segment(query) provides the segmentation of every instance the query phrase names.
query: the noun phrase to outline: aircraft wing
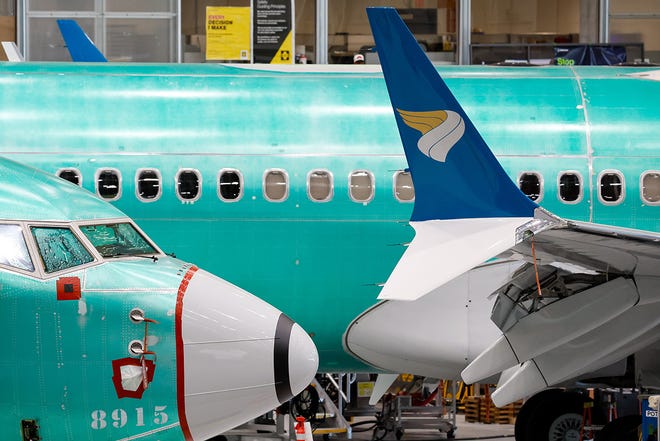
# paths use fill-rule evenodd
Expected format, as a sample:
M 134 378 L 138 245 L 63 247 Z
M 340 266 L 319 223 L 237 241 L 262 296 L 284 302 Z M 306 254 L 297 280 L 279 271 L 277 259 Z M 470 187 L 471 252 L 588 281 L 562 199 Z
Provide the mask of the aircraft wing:
M 547 387 L 615 362 L 660 340 L 660 298 L 657 287 L 660 280 L 660 234 L 562 219 L 541 208 L 524 195 L 510 179 L 394 9 L 388 8 L 368 8 L 368 14 L 416 193 L 411 223 L 417 234 L 383 288 L 379 299 L 416 300 L 493 257 L 509 255 L 525 262 L 495 294 L 497 298 L 491 317 L 503 335 L 476 358 L 462 373 L 464 380 L 471 383 L 506 370 L 507 374 L 493 396 L 495 404 L 502 405 Z
M 463 380 L 470 383 L 514 367 L 514 372 L 502 382 L 492 396 L 495 403 L 501 405 L 607 366 L 660 341 L 660 299 L 657 288 L 660 277 L 660 234 L 611 226 L 569 221 L 563 227 L 547 230 L 511 249 L 526 263 L 510 281 L 496 292 L 497 298 L 491 318 L 502 332 L 502 336 L 474 360 L 462 373 Z

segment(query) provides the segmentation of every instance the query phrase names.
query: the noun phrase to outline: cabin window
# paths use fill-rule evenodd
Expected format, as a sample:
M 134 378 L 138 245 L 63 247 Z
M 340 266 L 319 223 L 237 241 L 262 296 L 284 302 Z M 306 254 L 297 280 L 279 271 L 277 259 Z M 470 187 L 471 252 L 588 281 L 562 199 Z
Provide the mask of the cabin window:
M 119 171 L 115 169 L 103 169 L 97 171 L 96 183 L 97 187 L 97 194 L 102 198 L 108 200 L 115 200 L 120 198 L 121 194 L 121 176 Z
M 651 205 L 660 205 L 660 172 L 656 171 L 648 171 L 643 173 L 640 179 L 641 196 L 644 203 Z
M 161 196 L 161 176 L 159 171 L 155 169 L 142 169 L 137 171 L 136 182 L 136 190 L 138 198 L 144 201 L 155 201 Z
M 286 171 L 279 169 L 271 169 L 273 170 L 267 170 L 264 174 L 263 191 L 265 199 L 272 202 L 283 202 L 288 198 L 289 192 L 289 186 L 288 175 Z
M 331 200 L 333 195 L 333 176 L 329 171 L 323 170 L 313 170 L 308 173 L 307 178 L 307 191 L 309 199 L 316 202 L 326 202 Z
M 57 172 L 57 176 L 76 185 L 81 186 L 81 181 L 82 181 L 80 172 L 76 169 L 70 168 L 65 168 L 67 169 L 62 169 Z
M 375 190 L 374 187 L 374 177 L 371 172 L 364 170 L 359 170 L 352 172 L 349 176 L 349 190 L 350 198 L 355 202 L 369 203 L 373 199 Z
M 23 270 L 34 271 L 34 266 L 29 254 L 23 233 L 23 229 L 20 225 L 12 224 L 0 224 L 0 264 Z
M 400 202 L 407 202 L 414 201 L 415 193 L 412 179 L 410 171 L 397 171 L 394 175 L 394 194 L 396 199 Z
M 581 175 L 576 172 L 564 172 L 560 174 L 558 183 L 560 200 L 566 203 L 576 203 L 580 201 L 582 197 L 582 182 Z
M 601 202 L 607 205 L 612 205 L 621 203 L 625 197 L 625 183 L 623 175 L 619 171 L 611 170 L 607 170 L 600 173 L 598 180 L 599 184 L 599 190 L 598 195 Z
M 542 178 L 540 174 L 535 172 L 524 172 L 519 175 L 518 180 L 519 188 L 527 197 L 533 201 L 541 201 L 543 193 L 543 183 Z
M 238 170 L 232 169 L 224 169 L 219 172 L 218 185 L 218 195 L 220 199 L 226 202 L 234 202 L 240 200 L 243 194 L 243 179 L 242 175 Z
M 189 169 L 183 169 L 178 172 L 176 177 L 177 191 L 178 197 L 183 201 L 192 202 L 198 199 L 201 193 L 201 176 L 197 170 Z
M 93 261 L 93 257 L 69 228 L 53 227 L 32 227 L 31 230 L 37 244 L 46 274 L 60 271 L 85 264 Z

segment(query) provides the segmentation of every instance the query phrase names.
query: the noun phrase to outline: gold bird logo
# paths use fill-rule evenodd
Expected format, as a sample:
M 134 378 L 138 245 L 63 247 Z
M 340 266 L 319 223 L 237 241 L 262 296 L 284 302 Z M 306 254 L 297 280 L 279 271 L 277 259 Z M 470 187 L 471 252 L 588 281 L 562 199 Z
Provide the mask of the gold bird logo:
M 422 136 L 419 140 L 417 144 L 420 151 L 427 156 L 439 162 L 445 162 L 449 150 L 460 140 L 464 133 L 465 129 L 465 125 L 461 116 L 456 112 L 445 110 L 414 112 L 397 109 L 397 111 L 402 118 L 406 125 L 421 132 Z

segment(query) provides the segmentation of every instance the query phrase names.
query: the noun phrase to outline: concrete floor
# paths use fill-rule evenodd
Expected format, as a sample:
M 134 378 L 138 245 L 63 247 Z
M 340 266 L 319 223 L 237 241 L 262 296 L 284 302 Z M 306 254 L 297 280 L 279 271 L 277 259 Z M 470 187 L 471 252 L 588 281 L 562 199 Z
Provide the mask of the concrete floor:
M 493 424 L 471 423 L 465 422 L 464 415 L 457 415 L 455 435 L 455 440 L 484 440 L 488 439 L 499 440 L 514 440 L 514 425 L 510 424 Z M 433 429 L 417 429 L 407 428 L 402 436 L 401 440 L 420 441 L 441 440 L 446 439 L 446 434 Z M 373 431 L 359 432 L 356 430 L 353 434 L 353 439 L 358 440 L 371 440 Z M 383 440 L 390 441 L 396 441 L 396 437 L 394 432 L 389 432 Z M 330 438 L 337 440 L 347 440 L 346 434 L 339 434 Z M 323 438 L 315 436 L 315 441 Z
M 455 440 L 514 440 L 514 424 L 493 424 L 471 423 L 465 422 L 465 415 L 459 414 L 456 420 Z M 291 436 L 287 433 L 272 433 L 272 426 L 251 427 L 247 425 L 229 432 L 223 437 L 213 438 L 224 441 L 296 441 L 291 429 Z M 433 429 L 413 428 L 415 422 L 412 417 L 406 421 L 406 428 L 400 441 L 431 441 L 447 439 L 447 434 L 439 431 L 436 424 Z M 373 434 L 372 425 L 368 422 L 373 420 L 373 416 L 355 418 L 353 422 L 366 422 L 366 424 L 356 426 L 351 439 L 361 441 L 372 440 Z M 314 441 L 348 441 L 347 433 L 333 433 L 326 436 L 315 434 Z M 386 434 L 383 441 L 397 441 L 395 432 L 391 431 Z M 271 433 L 258 433 L 259 428 Z M 361 429 L 369 430 L 358 431 Z

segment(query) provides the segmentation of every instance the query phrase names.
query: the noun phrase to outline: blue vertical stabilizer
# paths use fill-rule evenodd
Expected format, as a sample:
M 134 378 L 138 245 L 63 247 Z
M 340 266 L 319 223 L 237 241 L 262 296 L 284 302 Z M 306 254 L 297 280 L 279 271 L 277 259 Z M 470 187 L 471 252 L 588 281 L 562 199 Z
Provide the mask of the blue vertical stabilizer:
M 531 217 L 537 205 L 525 196 L 508 177 L 495 157 L 397 13 L 394 8 L 368 8 L 367 11 L 406 155 L 411 171 L 416 192 L 415 205 L 411 220 L 452 219 L 502 217 Z
M 107 60 L 84 31 L 75 20 L 63 19 L 58 19 L 57 23 L 73 62 L 107 62 Z

